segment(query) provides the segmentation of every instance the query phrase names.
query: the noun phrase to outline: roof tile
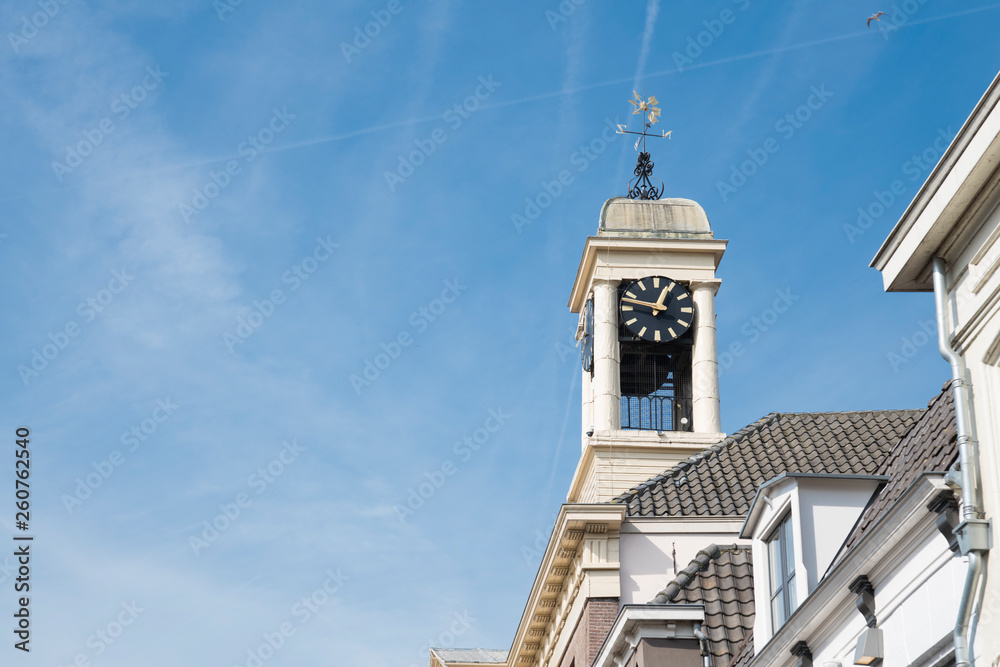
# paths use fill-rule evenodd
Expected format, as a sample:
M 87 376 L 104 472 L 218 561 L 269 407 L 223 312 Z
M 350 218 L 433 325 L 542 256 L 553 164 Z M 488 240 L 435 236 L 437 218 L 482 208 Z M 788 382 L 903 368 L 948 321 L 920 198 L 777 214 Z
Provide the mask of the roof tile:
M 704 631 L 709 638 L 709 649 L 711 653 L 727 662 L 731 659 L 743 638 L 752 629 L 754 616 L 751 551 L 749 547 L 735 545 L 720 547 L 713 544 L 700 551 L 696 556 L 654 599 L 650 604 L 668 604 L 672 603 L 703 604 L 705 610 Z
M 871 527 L 923 473 L 933 471 L 944 472 L 957 460 L 958 452 L 954 407 L 950 381 L 943 386 L 942 393 L 932 399 L 921 417 L 874 471 L 891 478 L 862 515 L 833 563 L 837 562 L 860 541 Z
M 626 505 L 630 516 L 733 516 L 745 514 L 760 484 L 784 472 L 805 472 L 855 474 L 870 474 L 879 470 L 895 445 L 925 411 L 919 410 L 800 413 L 772 413 L 740 430 L 716 445 L 697 454 L 613 500 Z

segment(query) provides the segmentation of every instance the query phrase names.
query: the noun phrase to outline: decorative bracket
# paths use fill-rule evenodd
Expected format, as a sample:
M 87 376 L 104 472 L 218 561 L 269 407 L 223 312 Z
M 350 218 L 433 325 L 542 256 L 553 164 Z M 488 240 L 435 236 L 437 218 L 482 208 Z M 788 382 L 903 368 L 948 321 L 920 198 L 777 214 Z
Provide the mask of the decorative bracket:
M 790 648 L 790 653 L 799 658 L 797 665 L 797 667 L 813 667 L 813 656 L 805 640 L 798 642 Z
M 936 524 L 939 531 L 947 540 L 950 550 L 955 553 L 959 553 L 958 537 L 954 528 L 960 524 L 959 511 L 959 505 L 952 491 L 946 490 L 937 494 L 927 506 L 928 510 L 937 514 Z
M 855 603 L 858 609 L 864 617 L 869 628 L 875 628 L 877 625 L 877 619 L 875 613 L 875 604 L 874 589 L 870 581 L 866 575 L 861 575 L 854 580 L 849 586 L 849 590 L 859 596 Z

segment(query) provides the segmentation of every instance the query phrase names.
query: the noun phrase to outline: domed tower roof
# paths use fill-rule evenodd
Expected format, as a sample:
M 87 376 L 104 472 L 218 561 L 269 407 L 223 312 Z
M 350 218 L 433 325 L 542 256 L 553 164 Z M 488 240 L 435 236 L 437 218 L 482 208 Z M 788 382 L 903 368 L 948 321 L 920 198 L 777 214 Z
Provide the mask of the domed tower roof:
M 678 198 L 667 198 L 656 200 L 643 200 L 615 197 L 606 201 L 601 211 L 599 229 L 597 235 L 602 237 L 651 238 L 676 239 L 713 239 L 713 233 L 707 216 L 703 208 L 693 200 Z

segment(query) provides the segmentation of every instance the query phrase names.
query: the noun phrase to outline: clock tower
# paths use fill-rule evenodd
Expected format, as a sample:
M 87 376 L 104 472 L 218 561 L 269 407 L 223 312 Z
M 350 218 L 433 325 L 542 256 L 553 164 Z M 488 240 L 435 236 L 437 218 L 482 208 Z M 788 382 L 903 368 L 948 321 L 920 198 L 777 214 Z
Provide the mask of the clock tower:
M 568 503 L 590 503 L 607 501 L 726 437 L 721 431 L 718 365 L 714 300 L 720 283 L 715 274 L 728 242 L 715 239 L 705 212 L 696 202 L 684 199 L 635 199 L 618 197 L 608 200 L 602 207 L 597 235 L 587 239 L 568 305 L 580 318 L 577 335 L 582 351 L 582 454 L 568 494 Z

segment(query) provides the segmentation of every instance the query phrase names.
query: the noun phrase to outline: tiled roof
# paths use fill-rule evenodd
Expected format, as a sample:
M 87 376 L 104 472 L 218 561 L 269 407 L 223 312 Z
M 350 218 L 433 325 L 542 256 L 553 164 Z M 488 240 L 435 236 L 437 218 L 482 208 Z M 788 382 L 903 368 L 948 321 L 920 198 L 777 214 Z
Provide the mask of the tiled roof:
M 884 460 L 894 446 L 924 411 L 918 410 L 802 413 L 773 413 L 620 496 L 611 502 L 626 503 L 629 516 L 745 516 L 760 484 L 784 472 L 798 472 L 838 474 L 873 474 L 882 468 Z
M 860 542 L 869 530 L 916 480 L 921 474 L 931 471 L 946 471 L 957 458 L 957 443 L 954 411 L 949 382 L 945 384 L 942 393 L 931 400 L 926 411 L 918 412 L 919 417 L 893 448 L 875 472 L 890 478 L 863 513 L 835 559 L 835 564 L 854 546 Z M 742 645 L 734 651 L 734 657 L 727 667 L 746 667 L 754 657 L 753 633 L 749 632 Z
M 704 605 L 705 619 L 701 627 L 709 639 L 709 650 L 713 657 L 713 665 L 726 664 L 731 660 L 747 633 L 752 633 L 754 617 L 753 572 L 750 548 L 735 545 L 722 547 L 712 544 L 699 552 L 693 561 L 685 568 L 652 600 L 651 604 L 685 603 Z
M 432 648 L 432 650 L 443 664 L 454 663 L 486 663 L 493 664 L 506 662 L 508 655 L 508 650 L 491 650 L 478 648 L 468 649 Z
M 928 472 L 945 472 L 958 458 L 958 449 L 954 407 L 950 380 L 944 386 L 941 394 L 930 400 L 928 408 L 907 434 L 899 442 L 877 472 L 891 478 L 862 515 L 841 549 L 835 563 L 860 541 L 869 530 L 916 480 L 922 474 Z
M 747 635 L 744 640 L 737 649 L 733 660 L 729 663 L 729 667 L 746 667 L 750 662 L 754 656 L 754 642 L 753 633 L 752 631 L 747 633 Z

